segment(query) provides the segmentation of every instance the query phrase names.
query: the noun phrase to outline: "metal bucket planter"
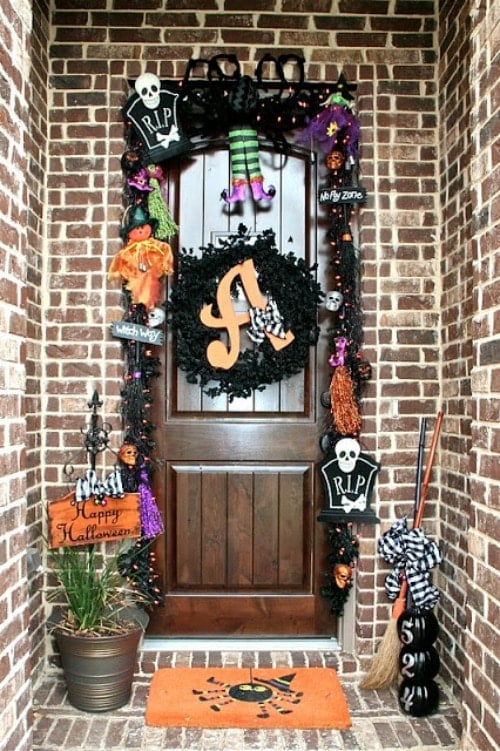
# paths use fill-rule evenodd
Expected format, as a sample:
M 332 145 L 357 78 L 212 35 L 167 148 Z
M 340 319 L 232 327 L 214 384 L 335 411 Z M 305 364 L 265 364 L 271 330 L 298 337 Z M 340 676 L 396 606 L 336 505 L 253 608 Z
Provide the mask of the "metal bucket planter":
M 126 704 L 130 698 L 139 642 L 143 632 L 142 628 L 137 628 L 122 634 L 107 636 L 87 637 L 56 631 L 55 636 L 60 652 L 70 702 L 75 708 L 90 712 L 102 712 L 114 710 Z

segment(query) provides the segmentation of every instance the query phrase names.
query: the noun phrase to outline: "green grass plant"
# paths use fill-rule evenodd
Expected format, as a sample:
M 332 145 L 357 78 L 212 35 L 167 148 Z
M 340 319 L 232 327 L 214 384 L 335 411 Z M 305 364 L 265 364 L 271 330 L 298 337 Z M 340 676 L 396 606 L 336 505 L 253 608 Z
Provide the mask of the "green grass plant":
M 101 635 L 119 633 L 124 630 L 123 612 L 131 603 L 131 594 L 126 581 L 119 572 L 118 559 L 123 551 L 122 546 L 112 554 L 104 556 L 97 550 L 95 545 L 68 547 L 51 550 L 52 564 L 51 568 L 58 584 L 53 593 L 54 598 L 62 597 L 67 607 L 64 621 L 56 626 L 75 633 L 90 635 Z

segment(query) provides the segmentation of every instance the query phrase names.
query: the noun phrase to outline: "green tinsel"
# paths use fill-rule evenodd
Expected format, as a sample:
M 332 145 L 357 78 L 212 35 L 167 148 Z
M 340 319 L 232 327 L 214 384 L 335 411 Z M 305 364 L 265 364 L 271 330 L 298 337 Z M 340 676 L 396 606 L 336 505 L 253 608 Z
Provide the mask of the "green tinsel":
M 149 181 L 149 186 L 154 189 L 148 195 L 148 209 L 149 217 L 157 222 L 157 226 L 154 233 L 157 240 L 166 241 L 178 233 L 179 228 L 173 219 L 168 206 L 163 197 L 158 179 L 150 176 Z

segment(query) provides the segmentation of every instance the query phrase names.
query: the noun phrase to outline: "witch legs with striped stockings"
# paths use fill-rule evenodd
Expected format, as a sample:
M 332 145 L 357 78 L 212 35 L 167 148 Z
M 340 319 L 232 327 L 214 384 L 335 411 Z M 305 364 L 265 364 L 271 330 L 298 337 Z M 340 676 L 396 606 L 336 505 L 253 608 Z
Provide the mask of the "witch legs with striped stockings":
M 232 179 L 232 190 L 231 194 L 226 190 L 222 191 L 222 198 L 229 204 L 242 201 L 246 198 L 247 183 L 250 184 L 252 195 L 255 201 L 272 199 L 276 192 L 274 186 L 269 186 L 267 193 L 263 187 L 263 178 L 260 167 L 259 150 L 257 132 L 251 126 L 235 126 L 229 130 L 229 139 Z

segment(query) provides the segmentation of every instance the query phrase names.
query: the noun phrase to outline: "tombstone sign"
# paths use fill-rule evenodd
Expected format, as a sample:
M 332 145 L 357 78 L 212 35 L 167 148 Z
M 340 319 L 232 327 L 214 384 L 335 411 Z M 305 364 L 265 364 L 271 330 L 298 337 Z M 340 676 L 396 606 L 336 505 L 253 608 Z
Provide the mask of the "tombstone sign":
M 157 76 L 151 73 L 145 73 L 136 80 L 134 88 L 136 93 L 131 96 L 126 103 L 123 111 L 125 119 L 131 123 L 138 136 L 142 141 L 147 154 L 147 160 L 153 163 L 158 163 L 188 151 L 190 147 L 190 141 L 182 132 L 177 116 L 177 102 L 179 94 L 171 91 L 165 87 Z
M 49 532 L 49 544 L 50 548 L 82 545 L 103 542 L 118 541 L 124 538 L 140 538 L 141 531 L 139 502 L 139 493 L 133 493 L 126 494 L 121 498 L 105 497 L 105 504 L 96 504 L 93 496 L 87 500 L 76 502 L 75 497 L 75 492 L 71 492 L 62 498 L 48 504 Z
M 380 465 L 368 456 L 360 452 L 359 442 L 352 438 L 342 438 L 334 445 L 334 454 L 330 453 L 320 465 L 320 469 L 327 505 L 320 513 L 318 517 L 319 521 L 338 521 L 353 520 L 370 523 L 376 523 L 380 521 L 370 507 L 370 497 L 376 475 L 380 469 Z

